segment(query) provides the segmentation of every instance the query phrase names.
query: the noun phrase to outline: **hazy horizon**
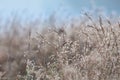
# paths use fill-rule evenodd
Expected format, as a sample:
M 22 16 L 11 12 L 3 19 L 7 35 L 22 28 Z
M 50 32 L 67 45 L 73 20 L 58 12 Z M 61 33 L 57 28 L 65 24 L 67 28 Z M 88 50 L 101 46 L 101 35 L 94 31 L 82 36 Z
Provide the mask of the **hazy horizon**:
M 8 18 L 8 17 L 13 15 L 16 14 L 22 18 L 31 18 L 29 19 L 35 18 L 39 16 L 42 16 L 43 18 L 47 17 L 53 13 L 54 12 L 61 17 L 62 16 L 74 16 L 79 15 L 82 10 L 85 9 L 83 10 L 88 10 L 88 11 L 90 10 L 99 8 L 99 9 L 104 11 L 104 12 L 108 14 L 113 13 L 118 14 L 119 16 L 120 11 L 119 6 L 120 8 L 120 1 L 118 0 L 88 0 L 90 1 L 86 0 L 73 0 L 75 1 L 71 0 L 57 0 L 53 2 L 54 1 L 42 0 L 0 0 L 0 17 L 4 18 Z

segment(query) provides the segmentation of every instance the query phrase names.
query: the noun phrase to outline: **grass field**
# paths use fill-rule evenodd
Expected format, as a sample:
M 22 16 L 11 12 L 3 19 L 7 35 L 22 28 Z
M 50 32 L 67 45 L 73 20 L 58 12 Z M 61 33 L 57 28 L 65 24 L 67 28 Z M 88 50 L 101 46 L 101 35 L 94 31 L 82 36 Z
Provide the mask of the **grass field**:
M 86 13 L 85 14 L 83 19 L 76 18 L 78 19 L 71 19 L 70 22 L 64 22 L 58 25 L 54 21 L 50 21 L 50 23 L 46 23 L 47 27 L 43 27 L 39 30 L 36 26 L 40 22 L 39 21 L 35 21 L 22 24 L 18 20 L 14 19 L 12 21 L 8 22 L 7 21 L 5 25 L 1 25 L 1 29 L 2 31 L 0 35 L 0 68 L 0 80 L 120 80 L 120 24 L 119 19 L 115 18 L 116 19 L 109 18 L 111 19 L 106 19 L 106 17 L 102 16 L 98 16 L 95 18 Z

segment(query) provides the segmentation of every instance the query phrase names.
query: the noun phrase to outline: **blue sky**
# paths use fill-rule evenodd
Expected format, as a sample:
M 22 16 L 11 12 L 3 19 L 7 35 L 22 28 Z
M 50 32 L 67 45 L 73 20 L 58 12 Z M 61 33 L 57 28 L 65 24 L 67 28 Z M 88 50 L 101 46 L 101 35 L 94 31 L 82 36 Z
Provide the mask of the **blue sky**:
M 9 17 L 7 16 L 11 16 L 15 14 L 16 14 L 22 17 L 23 18 L 28 18 L 26 17 L 33 18 L 34 18 L 38 16 L 46 17 L 50 15 L 54 12 L 60 16 L 74 15 L 78 15 L 82 10 L 83 9 L 91 10 L 95 8 L 101 8 L 105 9 L 105 10 L 107 13 L 116 12 L 119 14 L 120 12 L 120 0 L 0 0 L 0 17 L 5 18 Z

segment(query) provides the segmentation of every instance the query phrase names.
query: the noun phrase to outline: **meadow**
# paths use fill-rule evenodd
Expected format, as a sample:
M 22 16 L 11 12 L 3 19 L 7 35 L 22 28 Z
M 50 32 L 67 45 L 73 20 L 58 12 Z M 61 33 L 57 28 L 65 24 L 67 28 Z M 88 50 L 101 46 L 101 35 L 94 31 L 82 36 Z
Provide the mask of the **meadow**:
M 95 17 L 88 14 L 88 13 L 84 13 L 86 14 L 83 14 L 83 18 L 73 18 L 69 21 L 64 21 L 63 23 L 57 24 L 56 21 L 58 19 L 54 19 L 52 16 L 49 22 L 50 23 L 44 22 L 44 25 L 40 25 L 40 22 L 36 20 L 34 21 L 29 21 L 23 24 L 18 20 L 13 18 L 13 19 L 8 20 L 4 25 L 1 25 L 0 42 L 0 80 L 120 80 L 120 22 L 119 18 L 108 18 L 103 16 L 99 16 Z

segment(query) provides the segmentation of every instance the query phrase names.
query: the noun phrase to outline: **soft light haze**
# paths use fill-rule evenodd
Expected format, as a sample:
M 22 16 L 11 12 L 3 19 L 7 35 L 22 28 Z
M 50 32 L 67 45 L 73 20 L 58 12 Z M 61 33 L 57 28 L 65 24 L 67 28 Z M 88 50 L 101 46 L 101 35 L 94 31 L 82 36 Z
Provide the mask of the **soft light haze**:
M 37 17 L 41 15 L 42 17 L 46 17 L 50 15 L 54 12 L 60 16 L 71 15 L 77 15 L 83 10 L 81 9 L 86 9 L 91 10 L 95 8 L 102 8 L 106 10 L 106 12 L 111 13 L 111 12 L 115 12 L 120 13 L 120 8 L 119 10 L 120 5 L 118 4 L 120 4 L 120 0 L 0 0 L 0 16 L 4 17 L 2 18 L 7 18 L 9 16 L 16 14 L 22 17 L 22 18 L 26 18 L 28 17 L 33 18 Z

